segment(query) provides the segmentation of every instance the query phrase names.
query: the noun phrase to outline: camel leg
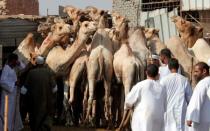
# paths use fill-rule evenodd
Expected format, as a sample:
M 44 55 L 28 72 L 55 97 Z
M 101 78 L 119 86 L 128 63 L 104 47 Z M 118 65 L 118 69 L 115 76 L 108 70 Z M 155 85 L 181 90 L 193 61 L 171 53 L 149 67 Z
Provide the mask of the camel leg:
M 75 63 L 72 68 L 70 73 L 69 80 L 70 89 L 69 90 L 70 97 L 69 99 L 69 103 L 72 104 L 73 100 L 74 102 L 75 88 L 76 84 L 83 71 L 85 70 L 85 63 Z
M 109 122 L 111 119 L 111 100 L 110 89 L 110 85 L 111 85 L 110 81 L 105 80 L 104 82 L 105 94 L 105 117 Z
M 120 125 L 116 130 L 116 131 L 120 131 L 125 128 L 128 124 L 132 113 L 132 111 L 130 108 L 129 110 L 125 110 L 123 116 L 123 118 L 120 124 Z
M 90 79 L 88 80 L 89 84 L 89 92 L 88 105 L 86 117 L 85 120 L 85 124 L 87 122 L 91 112 L 93 100 L 95 88 L 95 79 Z
M 86 113 L 87 113 L 87 109 L 88 101 L 87 103 L 88 95 L 88 90 L 89 92 L 88 87 L 88 83 L 86 83 L 84 94 L 83 103 L 83 121 L 84 121 Z
M 129 92 L 130 91 L 132 86 L 135 79 L 135 75 L 136 77 L 135 72 L 136 74 L 135 68 L 136 70 L 135 66 L 131 65 L 128 67 L 130 69 L 129 72 L 125 70 L 127 69 L 124 70 L 124 75 L 127 77 L 123 77 L 124 94 L 124 98 L 126 98 L 126 96 Z M 127 126 L 127 122 L 130 117 L 129 118 L 130 114 L 128 110 L 124 110 L 122 114 L 123 114 L 122 120 L 118 129 L 126 128 L 125 127 L 126 124 Z M 122 103 L 124 108 L 124 101 Z

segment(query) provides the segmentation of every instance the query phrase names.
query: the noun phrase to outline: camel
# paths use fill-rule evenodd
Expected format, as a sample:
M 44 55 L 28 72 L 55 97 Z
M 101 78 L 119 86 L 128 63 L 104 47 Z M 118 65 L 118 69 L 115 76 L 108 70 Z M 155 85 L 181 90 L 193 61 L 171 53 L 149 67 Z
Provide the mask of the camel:
M 97 26 L 95 22 L 91 22 L 85 21 L 81 24 L 81 26 L 79 30 L 77 38 L 71 46 L 69 46 L 65 49 L 64 50 L 61 46 L 57 46 L 51 49 L 46 58 L 46 62 L 52 71 L 56 73 L 66 74 L 66 72 L 71 64 L 75 61 L 80 54 L 82 50 L 82 49 L 85 45 L 86 42 L 90 35 L 93 35 L 97 28 L 96 26 Z
M 209 50 L 210 52 L 210 47 L 208 43 L 202 38 L 199 38 L 195 43 L 193 47 L 188 50 L 191 50 L 192 51 L 194 56 L 199 60 L 197 61 L 202 61 L 206 63 L 208 63 L 208 61 L 210 58 L 210 54 Z
M 182 17 L 178 16 L 174 16 L 172 17 L 171 18 L 172 22 L 174 22 L 179 33 L 181 37 L 181 38 L 188 48 L 192 48 L 193 44 L 194 45 L 198 38 L 202 38 L 203 36 L 203 29 L 202 27 L 193 25 L 192 23 L 183 19 Z
M 36 46 L 36 44 L 33 37 L 34 35 L 32 33 L 28 33 L 26 37 L 24 39 L 19 45 L 18 48 L 13 52 L 18 55 L 19 59 L 19 61 L 23 63 L 25 65 L 27 65 L 30 61 L 31 57 L 30 54 L 31 52 L 35 52 Z
M 113 67 L 112 63 L 113 59 L 113 53 L 112 42 L 109 37 L 108 33 L 105 31 L 104 27 L 106 27 L 106 18 L 105 13 L 101 13 L 100 17 L 98 20 L 98 29 L 96 33 L 94 34 L 91 45 L 91 52 L 89 58 L 89 60 L 87 66 L 89 90 L 88 107 L 85 119 L 85 124 L 89 121 L 92 105 L 95 101 L 93 99 L 95 95 L 94 94 L 96 83 L 97 81 L 102 80 L 103 80 L 104 84 L 105 94 L 104 101 L 105 99 L 104 113 L 105 111 L 105 117 L 110 123 L 111 117 L 111 98 L 110 93 L 112 76 L 113 72 Z M 93 111 L 92 114 L 92 118 L 95 118 L 95 115 Z
M 113 65 L 116 78 L 118 83 L 123 83 L 124 91 L 123 95 L 122 95 L 121 94 L 121 99 L 125 98 L 122 96 L 124 95 L 125 96 L 128 94 L 133 85 L 137 83 L 139 81 L 144 79 L 144 73 L 140 73 L 143 72 L 144 72 L 143 63 L 135 56 L 130 47 L 128 43 L 128 27 L 127 22 L 124 22 L 120 25 L 122 26 L 120 30 L 119 36 L 121 40 L 120 43 L 121 45 L 119 49 L 114 55 Z M 124 100 L 121 100 L 121 107 L 124 107 Z M 124 115 L 122 110 L 117 113 L 121 113 L 121 117 Z M 120 118 L 119 119 L 120 121 Z
M 137 58 L 141 61 L 142 61 L 145 67 L 146 67 L 147 56 L 148 58 L 150 54 L 150 52 L 147 47 L 147 44 L 145 35 L 143 31 L 144 29 L 143 27 L 139 27 L 137 28 L 129 28 L 128 33 L 128 42 L 132 50 L 132 51 Z M 122 26 L 123 22 L 130 22 L 124 18 L 126 17 L 121 16 L 119 13 L 113 12 L 112 14 L 113 22 L 114 26 L 117 31 L 119 31 L 121 26 Z
M 37 53 L 42 56 L 47 57 L 48 54 L 51 49 L 63 39 L 65 40 L 69 38 L 70 37 L 65 37 L 68 36 L 70 32 L 71 34 L 71 29 L 70 25 L 65 23 L 64 21 L 60 21 L 56 23 L 56 22 L 55 20 L 55 24 L 51 26 L 51 31 L 53 32 L 50 32 L 41 45 Z
M 160 41 L 162 40 L 160 40 L 158 35 L 159 31 L 158 29 L 152 28 L 145 28 L 144 30 L 145 36 L 148 42 L 147 41 L 147 46 L 148 46 L 152 54 L 159 54 L 162 49 L 166 48 L 165 44 Z
M 175 37 L 171 37 L 167 42 L 166 40 L 166 45 L 171 51 L 174 57 L 178 59 L 180 64 L 182 67 L 184 72 L 181 73 L 190 79 L 189 80 L 193 83 L 191 84 L 194 84 L 193 73 L 193 66 L 198 62 L 196 58 L 191 55 L 188 49 L 183 43 L 183 42 L 180 37 L 174 36 Z
M 51 26 L 54 24 L 55 24 L 54 19 L 54 17 L 50 16 L 49 16 L 46 20 L 45 22 L 38 22 L 40 23 L 37 28 L 37 32 L 40 33 L 43 38 L 46 38 L 48 34 L 50 31 Z
M 139 60 L 143 62 L 144 67 L 146 67 L 147 60 L 151 54 L 151 53 L 147 47 L 147 44 L 145 35 L 143 31 L 144 28 L 141 27 L 137 29 L 129 36 L 129 44 L 134 54 Z

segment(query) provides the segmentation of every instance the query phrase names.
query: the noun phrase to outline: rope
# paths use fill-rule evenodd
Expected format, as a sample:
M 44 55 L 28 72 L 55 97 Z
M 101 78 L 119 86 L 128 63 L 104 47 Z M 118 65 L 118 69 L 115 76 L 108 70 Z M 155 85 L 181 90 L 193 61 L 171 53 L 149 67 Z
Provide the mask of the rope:
M 199 25 L 203 27 L 203 25 L 197 20 L 196 19 L 197 18 L 195 18 L 191 15 L 189 13 L 185 13 L 192 18 L 194 20 L 196 21 L 195 22 L 199 24 Z

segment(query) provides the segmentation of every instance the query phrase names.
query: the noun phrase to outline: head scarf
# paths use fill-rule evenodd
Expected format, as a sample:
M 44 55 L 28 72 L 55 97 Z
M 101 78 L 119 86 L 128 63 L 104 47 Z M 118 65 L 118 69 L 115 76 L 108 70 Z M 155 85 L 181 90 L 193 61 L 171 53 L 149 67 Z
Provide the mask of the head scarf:
M 45 58 L 41 56 L 37 56 L 36 59 L 36 64 L 41 65 L 39 64 L 44 64 L 45 60 L 43 59 Z

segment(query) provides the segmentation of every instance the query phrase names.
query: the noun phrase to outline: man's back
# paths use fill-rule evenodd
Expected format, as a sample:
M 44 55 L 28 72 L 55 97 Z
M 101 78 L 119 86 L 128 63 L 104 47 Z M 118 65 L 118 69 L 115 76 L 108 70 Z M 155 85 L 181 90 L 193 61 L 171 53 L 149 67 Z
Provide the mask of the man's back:
M 210 76 L 208 77 L 207 77 L 202 80 L 197 84 L 193 93 L 193 95 L 188 107 L 187 116 L 188 119 L 193 120 L 193 122 L 202 123 L 210 123 L 210 117 L 209 113 L 210 107 Z
M 25 85 L 28 89 L 28 92 L 30 97 L 32 101 L 36 106 L 37 103 L 37 105 L 41 104 L 39 100 L 43 101 L 41 106 L 46 107 L 51 105 L 52 97 L 52 89 L 55 85 L 55 80 L 54 82 L 53 77 L 49 70 L 45 67 L 40 66 L 42 67 L 37 67 L 33 69 L 30 71 L 29 72 L 26 78 Z
M 148 79 L 143 81 L 142 81 L 135 85 L 127 96 L 126 95 L 125 106 L 126 108 L 134 106 L 134 112 L 132 118 L 132 130 L 137 131 L 137 130 L 146 131 L 152 131 L 156 130 L 157 131 L 161 131 L 163 126 L 163 121 L 165 102 L 165 93 L 161 85 L 154 80 L 150 80 Z
M 166 121 L 166 129 L 169 130 L 174 131 L 172 130 L 180 129 L 184 130 L 185 117 L 187 106 L 188 103 L 192 94 L 192 90 L 187 78 L 177 73 L 172 73 L 167 76 L 168 77 L 163 78 L 160 82 L 163 86 L 166 91 L 167 99 L 166 118 L 165 123 Z

